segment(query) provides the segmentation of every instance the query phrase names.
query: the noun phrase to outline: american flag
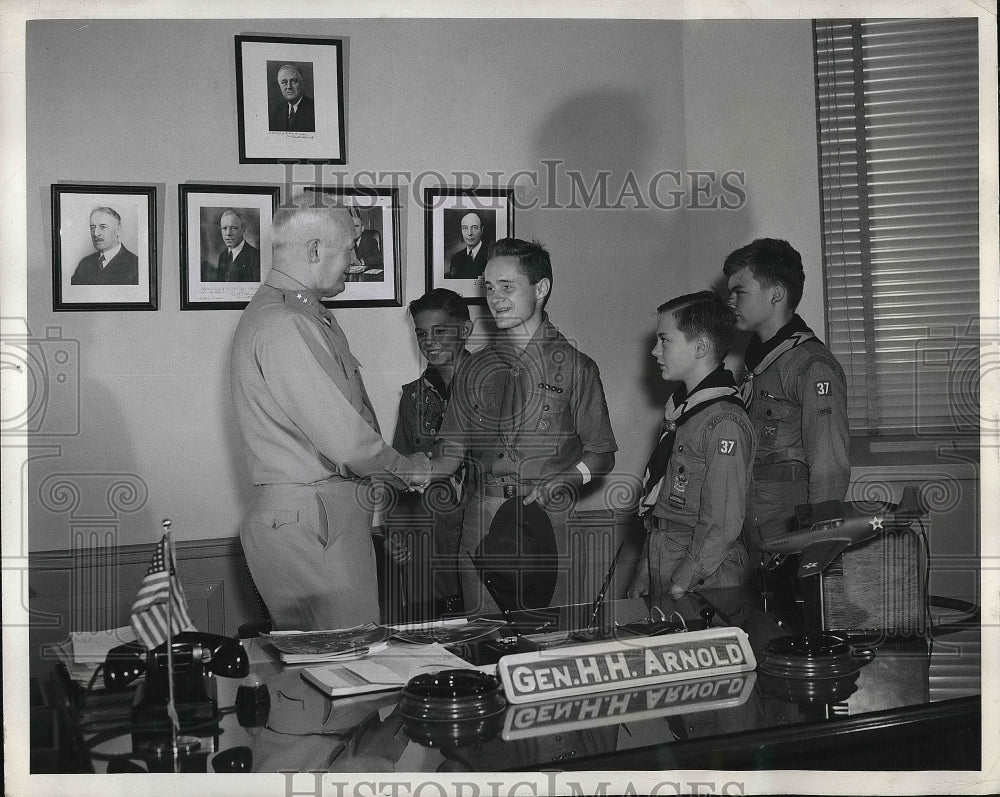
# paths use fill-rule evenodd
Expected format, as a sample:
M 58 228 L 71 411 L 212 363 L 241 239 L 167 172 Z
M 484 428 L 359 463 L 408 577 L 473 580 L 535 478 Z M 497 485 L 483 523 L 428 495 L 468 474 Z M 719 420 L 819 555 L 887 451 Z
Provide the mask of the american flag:
M 182 631 L 195 630 L 188 614 L 185 596 L 177 578 L 167 535 L 164 534 L 154 553 L 153 559 L 144 577 L 131 611 L 131 624 L 137 636 L 146 648 L 152 649 L 166 641 L 168 637 Z M 170 631 L 168 635 L 168 601 L 171 601 Z

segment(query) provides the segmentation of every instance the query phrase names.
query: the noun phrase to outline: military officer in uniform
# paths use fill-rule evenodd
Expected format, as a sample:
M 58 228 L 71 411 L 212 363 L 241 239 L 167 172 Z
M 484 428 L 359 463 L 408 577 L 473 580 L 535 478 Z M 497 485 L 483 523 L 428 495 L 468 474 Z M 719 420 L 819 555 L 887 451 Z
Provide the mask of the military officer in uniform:
M 315 197 L 297 197 L 275 213 L 273 224 L 273 267 L 241 317 L 235 333 L 231 362 L 231 385 L 237 420 L 254 485 L 253 500 L 240 534 L 250 571 L 278 629 L 314 630 L 343 628 L 379 619 L 376 567 L 371 532 L 378 491 L 372 489 L 373 480 L 384 480 L 404 488 L 425 486 L 429 480 L 429 463 L 424 453 L 405 457 L 384 443 L 362 379 L 359 365 L 333 313 L 321 305 L 322 298 L 342 293 L 354 245 L 353 225 L 347 209 L 314 207 Z

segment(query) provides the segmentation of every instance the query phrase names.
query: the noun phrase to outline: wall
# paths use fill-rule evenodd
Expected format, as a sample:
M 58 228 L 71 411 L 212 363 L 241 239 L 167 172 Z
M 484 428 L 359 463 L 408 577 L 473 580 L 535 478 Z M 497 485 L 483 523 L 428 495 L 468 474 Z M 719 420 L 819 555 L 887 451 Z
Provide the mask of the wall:
M 539 173 L 539 187 L 518 181 L 520 201 L 536 206 L 517 211 L 516 235 L 541 239 L 552 251 L 556 273 L 551 318 L 600 364 L 619 446 L 618 472 L 634 478 L 644 465 L 665 395 L 649 355 L 654 306 L 671 296 L 703 286 L 705 273 L 716 274 L 724 252 L 758 234 L 787 234 L 807 255 L 810 318 L 815 322 L 819 273 L 809 22 L 736 23 L 655 21 L 233 20 L 229 21 L 39 21 L 27 25 L 28 323 L 35 337 L 54 327 L 79 346 L 79 396 L 71 388 L 49 403 L 53 420 L 81 418 L 78 434 L 37 438 L 29 475 L 30 549 L 73 549 L 80 524 L 104 524 L 122 545 L 154 540 L 162 517 L 172 518 L 179 540 L 235 535 L 246 498 L 246 474 L 228 397 L 227 358 L 238 311 L 179 311 L 177 183 L 186 182 L 281 184 L 288 176 L 280 164 L 238 165 L 233 35 L 241 33 L 336 36 L 346 40 L 348 166 L 295 168 L 292 178 L 310 183 L 360 171 Z M 161 308 L 155 312 L 51 312 L 50 184 L 62 181 L 156 184 Z M 399 385 L 413 378 L 420 368 L 404 308 L 337 310 L 360 361 L 385 435 L 392 434 Z M 741 212 L 688 209 L 690 190 L 673 210 L 651 205 L 647 192 L 654 175 L 688 168 L 746 169 L 748 208 Z M 401 183 L 404 298 L 410 301 L 424 291 L 423 214 L 415 202 L 424 185 Z M 608 172 L 605 208 L 572 192 L 571 170 L 579 171 L 584 188 Z M 645 200 L 615 202 L 631 172 Z M 598 494 L 583 504 L 584 510 L 602 505 Z
M 726 254 L 758 237 L 786 238 L 801 254 L 807 279 L 799 312 L 822 338 L 825 334 L 822 271 L 814 77 L 811 20 L 691 21 L 684 26 L 685 138 L 689 171 L 741 172 L 747 200 L 739 208 L 723 212 L 700 210 L 688 215 L 689 271 L 694 288 L 708 287 L 710 279 L 719 280 Z

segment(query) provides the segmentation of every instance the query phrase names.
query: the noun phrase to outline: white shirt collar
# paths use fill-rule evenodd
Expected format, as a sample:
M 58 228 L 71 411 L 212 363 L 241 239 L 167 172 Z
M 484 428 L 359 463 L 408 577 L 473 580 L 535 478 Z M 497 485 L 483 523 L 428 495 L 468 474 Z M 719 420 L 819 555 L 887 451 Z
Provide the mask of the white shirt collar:
M 234 261 L 237 258 L 241 252 L 243 248 L 245 243 L 245 238 L 237 247 L 230 250 Z
M 114 248 L 107 250 L 102 253 L 104 257 L 104 263 L 105 267 L 110 263 L 119 252 L 123 246 L 119 242 Z

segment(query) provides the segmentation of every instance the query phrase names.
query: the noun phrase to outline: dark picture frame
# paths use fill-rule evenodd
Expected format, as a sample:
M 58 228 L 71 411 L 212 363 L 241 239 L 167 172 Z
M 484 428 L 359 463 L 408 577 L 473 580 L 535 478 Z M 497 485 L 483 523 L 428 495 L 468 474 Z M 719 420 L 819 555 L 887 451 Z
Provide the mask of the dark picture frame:
M 322 300 L 326 307 L 402 307 L 402 278 L 399 193 L 397 187 L 341 187 L 307 186 L 304 190 L 320 193 L 329 198 L 330 204 L 348 207 L 355 222 L 357 236 L 352 264 L 347 271 L 345 290 L 335 298 Z
M 345 104 L 342 39 L 334 38 L 307 38 L 249 35 L 236 35 L 235 46 L 239 154 L 239 163 L 268 163 L 289 162 L 346 164 Z M 292 113 L 283 90 L 299 94 Z
M 514 215 L 513 188 L 475 188 L 431 187 L 424 190 L 426 290 L 442 287 L 451 289 L 460 294 L 468 304 L 485 304 L 482 273 L 490 246 L 498 239 L 514 236 Z
M 156 310 L 158 301 L 156 227 L 156 187 L 109 184 L 51 184 L 53 290 L 53 311 Z
M 270 271 L 272 254 L 271 235 L 273 216 L 280 203 L 279 186 L 225 185 L 190 183 L 178 185 L 179 220 L 180 310 L 239 309 L 245 308 Z M 237 251 L 235 258 L 231 255 L 230 245 Z

